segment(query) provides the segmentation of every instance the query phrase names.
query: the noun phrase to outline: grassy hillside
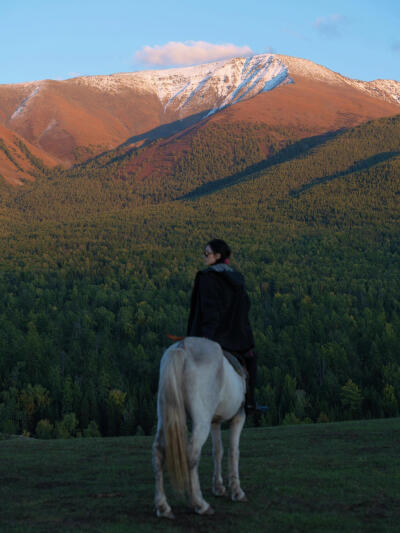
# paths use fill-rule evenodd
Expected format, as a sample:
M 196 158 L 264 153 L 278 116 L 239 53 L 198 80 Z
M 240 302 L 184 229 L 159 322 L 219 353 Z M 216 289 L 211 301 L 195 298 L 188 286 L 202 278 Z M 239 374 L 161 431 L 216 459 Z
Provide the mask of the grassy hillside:
M 215 497 L 211 493 L 212 459 L 210 441 L 204 447 L 200 470 L 203 493 L 216 511 L 214 516 L 201 517 L 193 514 L 183 499 L 173 493 L 167 483 L 168 496 L 176 515 L 175 522 L 156 519 L 153 508 L 153 477 L 151 465 L 151 437 L 62 440 L 50 441 L 16 438 L 0 441 L 0 491 L 2 504 L 0 510 L 0 530 L 12 533 L 35 533 L 55 531 L 138 532 L 154 531 L 239 532 L 243 531 L 354 532 L 398 531 L 400 516 L 400 463 L 398 449 L 400 434 L 400 418 L 376 421 L 326 424 L 243 430 L 240 467 L 242 484 L 250 502 L 243 504 Z

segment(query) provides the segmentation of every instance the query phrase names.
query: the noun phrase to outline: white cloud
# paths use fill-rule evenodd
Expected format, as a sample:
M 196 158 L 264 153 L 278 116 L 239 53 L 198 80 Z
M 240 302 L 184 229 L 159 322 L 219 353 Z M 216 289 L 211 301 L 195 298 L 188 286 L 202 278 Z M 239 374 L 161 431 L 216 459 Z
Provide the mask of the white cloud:
M 184 66 L 231 58 L 232 57 L 254 55 L 253 51 L 247 46 L 237 46 L 230 43 L 218 45 L 202 41 L 197 41 L 175 42 L 172 41 L 164 45 L 145 46 L 139 51 L 135 55 L 136 60 L 142 63 L 150 65 L 163 66 L 180 65 Z
M 325 17 L 319 17 L 314 21 L 313 27 L 323 34 L 328 37 L 338 37 L 340 34 L 340 28 L 347 20 L 345 16 L 339 14 L 336 14 Z

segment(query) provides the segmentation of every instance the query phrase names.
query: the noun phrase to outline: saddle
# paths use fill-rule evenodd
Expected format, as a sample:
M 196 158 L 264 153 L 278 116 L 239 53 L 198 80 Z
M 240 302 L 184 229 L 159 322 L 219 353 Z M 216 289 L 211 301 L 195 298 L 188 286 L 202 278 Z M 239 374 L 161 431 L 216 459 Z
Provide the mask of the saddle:
M 224 350 L 222 350 L 224 356 L 231 365 L 236 372 L 240 376 L 245 378 L 247 383 L 248 376 L 248 373 L 244 365 L 238 358 L 238 357 Z

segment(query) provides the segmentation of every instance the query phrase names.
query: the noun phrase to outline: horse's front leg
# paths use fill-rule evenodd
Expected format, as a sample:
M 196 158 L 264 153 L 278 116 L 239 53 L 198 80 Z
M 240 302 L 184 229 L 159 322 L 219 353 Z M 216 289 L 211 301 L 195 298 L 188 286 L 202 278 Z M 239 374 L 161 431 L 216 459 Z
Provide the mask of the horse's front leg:
M 174 515 L 167 501 L 164 489 L 163 476 L 163 468 L 165 457 L 165 451 L 162 434 L 162 430 L 159 426 L 153 445 L 153 465 L 155 476 L 155 507 L 157 516 L 166 518 L 173 519 Z
M 232 419 L 230 429 L 230 438 L 229 461 L 229 485 L 231 492 L 231 497 L 233 501 L 247 501 L 246 495 L 240 486 L 239 471 L 239 445 L 240 435 L 246 419 L 244 408 L 241 408 L 237 415 Z
M 212 492 L 217 496 L 222 496 L 226 494 L 226 489 L 223 483 L 222 471 L 223 446 L 221 437 L 220 424 L 216 423 L 211 426 L 213 449 L 214 473 L 213 472 Z
M 202 447 L 207 439 L 210 429 L 210 424 L 205 423 L 197 424 L 193 421 L 193 428 L 188 451 L 189 476 L 190 482 L 190 494 L 193 507 L 196 513 L 201 514 L 213 514 L 214 512 L 210 505 L 204 499 L 201 491 L 198 473 L 198 466 L 200 459 L 201 451 Z

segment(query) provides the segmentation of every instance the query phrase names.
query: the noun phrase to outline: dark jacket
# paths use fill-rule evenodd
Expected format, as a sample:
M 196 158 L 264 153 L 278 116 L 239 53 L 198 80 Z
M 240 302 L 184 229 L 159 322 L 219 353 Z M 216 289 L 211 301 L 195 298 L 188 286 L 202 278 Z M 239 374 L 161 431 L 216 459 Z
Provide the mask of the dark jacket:
M 206 337 L 219 343 L 223 349 L 240 352 L 245 352 L 254 347 L 254 340 L 248 316 L 250 305 L 250 301 L 245 288 L 244 276 L 225 264 L 217 264 L 198 272 L 195 279 L 191 300 L 191 304 L 187 332 L 188 336 Z

